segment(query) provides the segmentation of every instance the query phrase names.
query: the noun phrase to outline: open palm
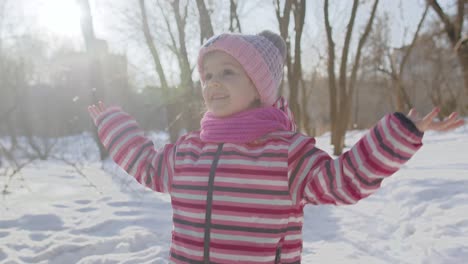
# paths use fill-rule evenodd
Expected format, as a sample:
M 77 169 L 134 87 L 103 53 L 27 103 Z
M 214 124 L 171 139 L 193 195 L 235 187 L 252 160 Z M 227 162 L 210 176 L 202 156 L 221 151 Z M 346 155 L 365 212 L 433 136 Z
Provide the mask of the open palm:
M 436 107 L 429 113 L 423 117 L 420 116 L 414 108 L 410 110 L 407 116 L 410 120 L 412 120 L 415 125 L 419 131 L 424 132 L 429 130 L 440 131 L 449 131 L 458 128 L 464 124 L 464 120 L 458 118 L 458 114 L 454 112 L 447 118 L 442 121 L 434 121 L 440 111 L 440 109 Z
M 88 107 L 88 111 L 90 115 L 93 120 L 97 120 L 96 119 L 101 113 L 105 112 L 108 108 L 106 108 L 106 107 L 102 101 L 99 101 L 97 106 L 95 105 L 91 105 Z

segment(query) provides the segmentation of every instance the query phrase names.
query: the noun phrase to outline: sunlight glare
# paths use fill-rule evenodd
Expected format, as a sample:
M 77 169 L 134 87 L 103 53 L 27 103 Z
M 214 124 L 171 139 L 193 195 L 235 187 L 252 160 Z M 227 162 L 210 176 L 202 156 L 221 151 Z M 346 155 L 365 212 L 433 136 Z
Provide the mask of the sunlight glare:
M 39 15 L 39 22 L 40 26 L 50 33 L 58 35 L 67 36 L 71 36 L 75 35 L 80 34 L 81 30 L 80 25 L 80 9 L 75 0 L 46 0 L 40 8 Z

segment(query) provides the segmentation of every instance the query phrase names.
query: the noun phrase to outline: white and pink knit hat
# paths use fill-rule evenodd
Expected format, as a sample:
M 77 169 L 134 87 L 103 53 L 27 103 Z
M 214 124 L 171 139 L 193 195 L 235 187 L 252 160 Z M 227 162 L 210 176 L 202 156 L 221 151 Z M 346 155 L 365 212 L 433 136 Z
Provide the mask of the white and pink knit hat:
M 233 57 L 241 64 L 245 71 L 252 81 L 260 94 L 260 99 L 263 104 L 269 106 L 274 104 L 278 98 L 278 90 L 283 74 L 283 70 L 286 53 L 286 46 L 284 40 L 278 35 L 270 31 L 263 31 L 256 35 L 225 33 L 214 36 L 207 41 L 202 47 L 199 52 L 198 61 L 198 69 L 202 85 L 204 84 L 203 61 L 204 57 L 207 53 L 217 50 L 225 52 Z

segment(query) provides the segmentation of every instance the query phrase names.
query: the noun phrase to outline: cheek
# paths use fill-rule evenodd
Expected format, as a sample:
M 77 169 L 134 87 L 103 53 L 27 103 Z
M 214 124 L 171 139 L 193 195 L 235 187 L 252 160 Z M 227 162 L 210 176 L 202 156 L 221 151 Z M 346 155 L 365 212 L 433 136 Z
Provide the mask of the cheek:
M 207 95 L 207 89 L 206 88 L 202 86 L 202 91 L 201 91 L 203 99 L 206 101 Z
M 244 89 L 244 93 L 247 95 L 255 97 L 259 97 L 259 94 L 257 90 L 253 84 L 254 83 L 249 82 L 245 84 Z

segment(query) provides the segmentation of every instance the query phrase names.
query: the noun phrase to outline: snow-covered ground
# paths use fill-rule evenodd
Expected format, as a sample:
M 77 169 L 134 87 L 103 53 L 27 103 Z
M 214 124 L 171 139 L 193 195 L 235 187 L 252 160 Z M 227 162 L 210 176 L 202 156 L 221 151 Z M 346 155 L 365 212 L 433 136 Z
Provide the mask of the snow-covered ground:
M 29 263 L 103 263 L 167 263 L 168 252 L 171 236 L 171 210 L 169 196 L 147 191 L 109 161 L 102 163 L 94 161 L 97 157 L 92 142 L 81 137 L 67 139 L 74 144 L 63 145 L 62 151 L 73 158 L 79 157 L 84 162 L 83 171 L 86 178 L 71 167 L 57 161 L 39 162 L 27 167 L 11 181 L 8 194 L 0 198 L 0 264 Z M 303 263 L 468 263 L 468 125 L 451 133 L 426 133 L 423 148 L 396 174 L 383 182 L 382 188 L 374 195 L 352 206 L 335 207 L 331 206 L 310 206 L 305 208 Z M 347 134 L 347 143 L 351 144 L 361 137 L 364 131 L 353 131 Z M 329 136 L 318 137 L 318 145 L 328 151 Z M 0 180 L 1 188 L 6 181 L 3 176 Z

